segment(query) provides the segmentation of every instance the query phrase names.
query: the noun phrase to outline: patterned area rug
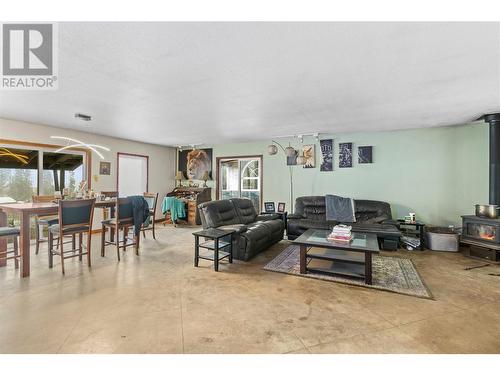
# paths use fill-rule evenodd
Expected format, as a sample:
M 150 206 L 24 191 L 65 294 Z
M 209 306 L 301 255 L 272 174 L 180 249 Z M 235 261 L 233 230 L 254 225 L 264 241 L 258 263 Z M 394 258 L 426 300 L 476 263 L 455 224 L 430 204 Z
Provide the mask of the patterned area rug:
M 312 273 L 304 274 L 299 274 L 299 258 L 300 248 L 296 245 L 290 245 L 263 268 L 265 270 L 299 276 L 337 282 L 398 293 L 421 298 L 433 299 L 432 295 L 420 277 L 411 259 L 373 255 L 372 265 L 373 269 L 372 281 L 373 285 L 367 285 L 361 280 Z

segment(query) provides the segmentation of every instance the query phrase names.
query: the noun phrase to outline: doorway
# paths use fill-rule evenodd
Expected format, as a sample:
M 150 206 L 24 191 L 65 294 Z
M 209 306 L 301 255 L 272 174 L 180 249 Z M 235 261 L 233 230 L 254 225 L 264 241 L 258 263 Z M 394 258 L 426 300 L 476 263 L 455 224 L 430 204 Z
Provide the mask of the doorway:
M 255 156 L 229 157 L 217 157 L 217 199 L 242 198 L 247 198 L 252 201 L 257 212 L 260 213 L 262 205 L 262 155 Z
M 148 170 L 149 158 L 148 156 L 124 153 L 117 153 L 117 189 L 120 197 L 125 197 L 135 195 L 142 195 L 143 193 L 148 191 Z

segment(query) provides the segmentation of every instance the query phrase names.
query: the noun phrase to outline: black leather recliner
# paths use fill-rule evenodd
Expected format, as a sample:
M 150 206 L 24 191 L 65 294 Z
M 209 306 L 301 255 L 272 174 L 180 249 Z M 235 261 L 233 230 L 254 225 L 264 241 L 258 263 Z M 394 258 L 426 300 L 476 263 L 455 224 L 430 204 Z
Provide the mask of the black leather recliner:
M 392 218 L 391 208 L 389 204 L 385 202 L 369 200 L 354 200 L 356 223 L 344 223 L 352 226 L 352 231 L 373 233 L 377 234 L 380 247 L 387 250 L 394 250 L 398 248 L 399 239 L 401 234 Z M 296 199 L 295 208 L 295 212 L 288 215 L 287 230 L 288 239 L 296 239 L 308 229 L 330 229 L 339 222 L 326 220 L 326 209 L 325 196 L 304 196 Z
M 240 260 L 247 261 L 256 255 L 283 239 L 285 223 L 277 214 L 262 214 L 258 215 L 250 199 L 238 198 L 231 198 L 233 199 L 213 201 L 203 203 L 198 206 L 203 227 L 208 228 L 231 229 L 235 230 L 233 237 L 233 258 Z

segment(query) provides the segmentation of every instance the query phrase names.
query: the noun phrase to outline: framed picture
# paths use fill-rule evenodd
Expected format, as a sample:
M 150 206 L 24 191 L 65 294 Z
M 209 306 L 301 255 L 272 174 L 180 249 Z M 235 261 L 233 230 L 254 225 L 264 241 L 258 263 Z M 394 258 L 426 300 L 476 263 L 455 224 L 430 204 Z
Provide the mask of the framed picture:
M 352 167 L 352 143 L 340 143 L 339 146 L 339 168 L 347 168 Z
M 99 174 L 102 175 L 110 175 L 111 169 L 111 163 L 109 162 L 100 162 L 99 169 Z
M 309 145 L 304 145 L 302 148 L 302 154 L 305 159 L 304 169 L 305 168 L 315 168 L 315 147 L 314 143 Z
M 295 152 L 292 156 L 287 156 L 286 158 L 287 162 L 287 166 L 292 166 L 297 165 L 297 161 L 298 153 L 296 149 Z
M 208 171 L 209 176 L 212 178 L 212 157 L 213 151 L 212 148 L 208 149 L 178 150 L 178 170 L 184 172 L 184 174 L 188 180 L 201 180 L 205 172 Z
M 277 212 L 281 213 L 285 212 L 285 204 L 284 202 L 280 202 L 279 201 L 278 206 Z
M 322 139 L 324 140 L 320 140 L 321 156 L 320 172 L 321 171 L 333 171 L 333 140 L 331 139 Z
M 372 146 L 359 146 L 358 149 L 358 163 L 361 164 L 369 163 L 373 163 L 373 153 Z
M 275 203 L 273 202 L 264 202 L 264 208 L 266 213 L 270 213 L 275 212 Z

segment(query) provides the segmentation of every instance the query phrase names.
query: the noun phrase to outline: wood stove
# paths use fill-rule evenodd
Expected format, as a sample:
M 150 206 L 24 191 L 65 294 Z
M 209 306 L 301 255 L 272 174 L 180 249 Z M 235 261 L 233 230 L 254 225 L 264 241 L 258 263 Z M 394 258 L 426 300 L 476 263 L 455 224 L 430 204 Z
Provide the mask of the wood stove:
M 500 261 L 500 219 L 493 219 L 480 217 L 473 215 L 466 215 L 462 217 L 462 230 L 461 243 L 466 244 L 465 253 L 467 255 L 486 259 L 498 262 Z M 486 114 L 480 118 L 489 124 L 489 205 L 500 205 L 500 113 Z
M 479 241 L 486 245 L 496 244 L 500 246 L 500 219 L 493 219 L 483 218 L 472 215 L 463 215 L 462 218 L 463 227 L 462 232 L 462 238 L 472 240 Z
M 462 218 L 462 230 L 461 243 L 465 244 L 464 249 L 465 255 L 473 257 L 481 258 L 496 262 L 500 262 L 500 219 L 493 219 L 478 217 L 474 215 L 464 215 Z

